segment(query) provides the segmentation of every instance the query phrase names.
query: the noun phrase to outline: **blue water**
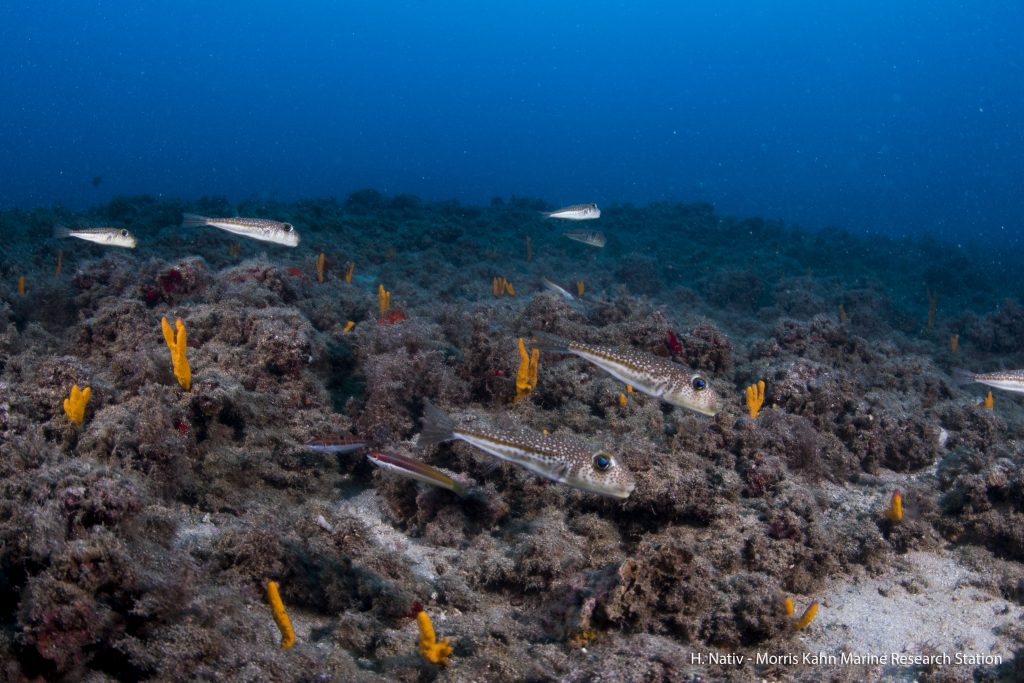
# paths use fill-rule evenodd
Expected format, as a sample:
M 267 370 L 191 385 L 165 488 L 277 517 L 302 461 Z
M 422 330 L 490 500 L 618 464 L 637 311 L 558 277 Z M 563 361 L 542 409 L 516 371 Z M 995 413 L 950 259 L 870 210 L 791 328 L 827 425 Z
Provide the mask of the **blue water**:
M 0 5 L 0 207 L 63 204 L 71 208 L 95 205 L 117 195 L 144 193 L 189 199 L 218 193 L 234 199 L 342 195 L 360 187 L 473 202 L 514 194 L 542 197 L 555 204 L 582 202 L 710 201 L 724 214 L 768 216 L 810 227 L 838 226 L 855 232 L 914 233 L 959 240 L 1017 240 L 1022 232 L 1024 159 L 1024 5 L 1017 2 L 684 2 L 390 1 L 271 3 L 30 3 L 8 0 Z

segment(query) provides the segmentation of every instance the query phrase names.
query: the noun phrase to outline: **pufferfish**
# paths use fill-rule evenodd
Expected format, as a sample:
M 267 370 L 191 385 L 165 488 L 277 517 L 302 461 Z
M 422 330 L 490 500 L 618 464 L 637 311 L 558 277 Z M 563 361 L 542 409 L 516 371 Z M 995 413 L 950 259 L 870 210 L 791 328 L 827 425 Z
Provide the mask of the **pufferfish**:
M 420 448 L 436 445 L 451 440 L 461 440 L 499 459 L 514 463 L 545 478 L 581 489 L 618 498 L 628 498 L 636 486 L 633 475 L 614 455 L 592 447 L 582 440 L 571 436 L 543 434 L 526 428 L 504 429 L 458 425 L 446 414 L 428 401 L 424 406 L 423 428 L 418 441 Z
M 635 389 L 673 405 L 679 406 L 709 416 L 715 415 L 720 409 L 720 398 L 705 377 L 671 360 L 641 350 L 565 340 L 548 334 L 535 332 L 541 351 L 571 354 L 584 359 Z

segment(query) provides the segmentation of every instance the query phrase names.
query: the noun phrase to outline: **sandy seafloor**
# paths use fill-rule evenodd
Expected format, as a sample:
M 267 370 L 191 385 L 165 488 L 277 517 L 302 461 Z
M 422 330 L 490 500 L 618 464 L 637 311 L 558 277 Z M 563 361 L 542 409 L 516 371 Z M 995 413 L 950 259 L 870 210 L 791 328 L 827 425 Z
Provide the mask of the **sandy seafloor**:
M 994 410 L 979 406 L 985 388 L 953 383 L 952 367 L 984 371 L 1024 368 L 1024 276 L 1018 256 L 997 249 L 803 230 L 763 220 L 720 218 L 709 205 L 607 206 L 600 221 L 573 225 L 542 219 L 540 200 L 504 199 L 478 208 L 361 191 L 344 201 L 314 200 L 285 204 L 127 198 L 79 215 L 57 209 L 0 212 L 0 676 L 7 681 L 477 681 L 1024 680 L 1024 476 L 1021 472 L 1024 398 L 996 391 Z M 460 443 L 421 451 L 414 445 L 425 398 L 461 419 L 571 433 L 613 450 L 636 475 L 637 488 L 626 502 L 554 484 Z M 541 354 L 538 386 L 528 398 L 514 403 L 518 338 L 536 330 L 668 355 L 667 331 L 679 336 L 679 361 L 701 371 L 727 400 L 720 414 L 708 418 L 634 392 L 619 406 L 623 384 L 578 358 Z M 335 456 L 306 451 L 304 442 L 327 436 L 348 437 L 424 459 L 477 489 L 467 499 L 376 469 L 361 452 Z M 178 228 L 184 210 L 211 215 L 252 215 L 292 221 L 303 237 L 295 250 L 239 238 L 217 230 Z M 53 223 L 123 226 L 141 241 L 132 252 L 50 237 Z M 185 321 L 193 385 L 187 393 L 176 383 L 159 324 L 161 316 Z M 428 665 L 417 653 L 416 603 L 455 647 L 447 667 Z M 299 642 L 284 652 L 263 591 L 266 579 L 278 581 Z M 73 383 L 93 391 L 83 427 L 71 425 L 60 406 Z M 798 615 L 814 600 L 821 604 L 816 621 L 797 633 L 781 604 L 792 595 Z M 755 421 L 746 414 L 742 388 L 766 379 L 766 404 Z M 609 244 L 598 251 L 561 235 L 579 227 L 605 231 Z M 377 285 L 383 284 L 406 319 L 379 323 Z M 584 281 L 584 300 L 572 303 L 542 288 L 544 276 L 571 290 Z M 903 492 L 906 515 L 898 525 L 882 515 L 895 489 Z M 514 284 L 515 297 L 492 296 L 495 275 Z M 920 665 L 880 660 L 892 655 L 940 658 Z M 313 263 L 324 252 L 326 281 L 318 284 Z

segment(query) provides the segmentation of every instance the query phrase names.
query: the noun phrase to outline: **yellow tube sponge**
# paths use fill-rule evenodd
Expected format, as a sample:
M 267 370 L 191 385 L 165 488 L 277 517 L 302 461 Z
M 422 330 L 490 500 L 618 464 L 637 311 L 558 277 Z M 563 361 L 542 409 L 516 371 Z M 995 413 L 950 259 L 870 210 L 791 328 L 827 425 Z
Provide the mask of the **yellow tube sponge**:
M 322 251 L 317 258 L 315 264 L 315 268 L 317 276 L 318 283 L 323 283 L 325 280 L 325 255 Z
M 180 319 L 176 319 L 176 334 L 172 329 L 165 316 L 161 321 L 164 338 L 171 353 L 171 357 L 174 374 L 182 388 L 187 391 L 190 389 L 191 379 L 190 367 L 186 355 L 187 337 L 184 325 Z
M 794 628 L 798 631 L 802 630 L 808 626 L 815 618 L 819 607 L 819 603 L 815 601 L 810 604 L 801 617 L 794 625 Z
M 266 585 L 268 600 L 271 607 L 274 619 L 282 635 L 281 648 L 286 650 L 291 648 L 295 643 L 295 635 L 294 631 L 279 594 L 278 582 L 268 581 Z
M 436 635 L 431 620 L 425 611 L 419 611 L 417 618 L 420 633 L 419 640 L 419 653 L 423 658 L 432 663 L 446 666 L 448 657 L 452 654 L 452 648 L 447 637 L 440 641 L 436 641 Z
M 385 290 L 382 284 L 379 284 L 378 292 L 380 317 L 383 318 L 384 316 L 391 307 L 391 293 Z
M 898 523 L 902 521 L 903 515 L 902 496 L 900 491 L 898 489 L 892 494 L 890 506 L 885 512 L 885 517 L 895 523 Z
M 91 390 L 88 386 L 81 391 L 77 384 L 72 387 L 69 398 L 63 400 L 63 405 L 65 413 L 70 421 L 77 425 L 83 424 L 85 408 L 91 396 Z

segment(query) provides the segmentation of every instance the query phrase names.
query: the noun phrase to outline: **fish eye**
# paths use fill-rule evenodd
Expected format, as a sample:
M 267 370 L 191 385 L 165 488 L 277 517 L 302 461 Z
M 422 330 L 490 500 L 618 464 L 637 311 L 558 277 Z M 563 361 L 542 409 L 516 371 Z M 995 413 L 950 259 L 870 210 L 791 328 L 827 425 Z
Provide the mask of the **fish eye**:
M 288 232 L 292 232 L 293 229 L 293 225 L 291 224 L 285 224 L 285 231 Z
M 608 458 L 600 454 L 594 455 L 593 461 L 595 468 L 601 471 L 607 471 L 611 466 L 611 460 Z
M 698 375 L 694 377 L 691 381 L 692 386 L 694 390 L 699 391 L 703 391 L 707 386 L 707 382 L 703 378 Z
M 122 237 L 128 237 L 129 233 L 127 229 L 122 229 L 120 233 Z

